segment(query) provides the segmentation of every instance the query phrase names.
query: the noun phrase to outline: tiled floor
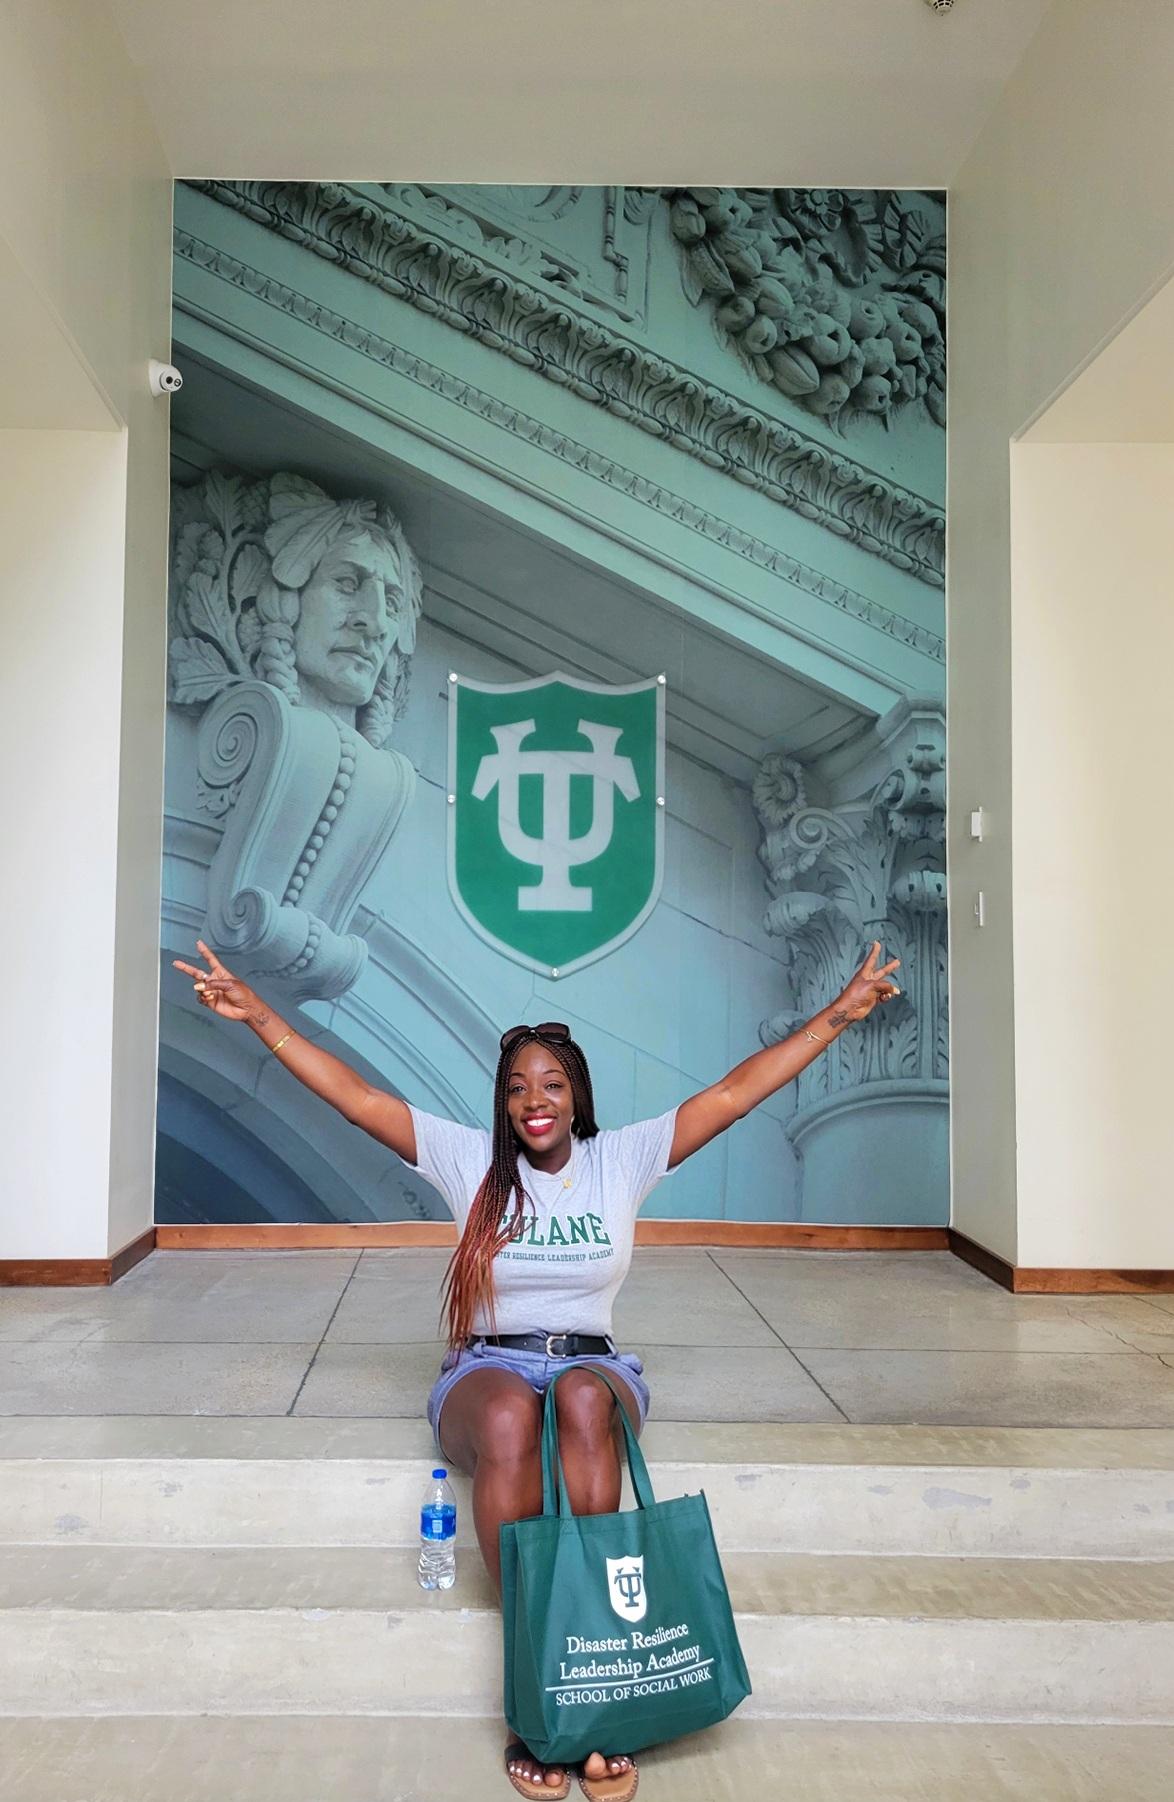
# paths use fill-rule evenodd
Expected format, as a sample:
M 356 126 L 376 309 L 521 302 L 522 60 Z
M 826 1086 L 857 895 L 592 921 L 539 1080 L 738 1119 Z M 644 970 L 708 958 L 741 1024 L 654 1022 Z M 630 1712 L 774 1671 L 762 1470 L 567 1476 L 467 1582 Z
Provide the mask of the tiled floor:
M 682 1249 L 639 1251 L 616 1310 L 616 1335 L 623 1347 L 642 1351 L 659 1420 L 1117 1427 L 1174 1425 L 1174 1297 L 1013 1297 L 947 1253 L 827 1253 Z M 447 1254 L 427 1250 L 350 1253 L 156 1253 L 110 1289 L 0 1290 L 0 1415 L 280 1415 L 418 1418 L 439 1359 L 438 1291 Z

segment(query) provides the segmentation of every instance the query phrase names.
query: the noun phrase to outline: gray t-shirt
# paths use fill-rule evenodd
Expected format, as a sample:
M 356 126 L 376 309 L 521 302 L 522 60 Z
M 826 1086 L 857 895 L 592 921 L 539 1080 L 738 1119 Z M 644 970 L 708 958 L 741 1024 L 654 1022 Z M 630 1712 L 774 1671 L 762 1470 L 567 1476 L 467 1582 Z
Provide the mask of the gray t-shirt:
M 568 1164 L 554 1175 L 534 1169 L 520 1150 L 517 1164 L 527 1199 L 524 1232 L 500 1251 L 494 1263 L 495 1326 L 480 1312 L 474 1320 L 475 1333 L 576 1332 L 603 1335 L 611 1333 L 613 1302 L 631 1263 L 636 1214 L 646 1197 L 667 1172 L 676 1116 L 675 1108 L 658 1117 L 573 1142 Z M 419 1171 L 445 1198 L 461 1232 L 492 1157 L 491 1133 L 458 1124 L 412 1108 Z

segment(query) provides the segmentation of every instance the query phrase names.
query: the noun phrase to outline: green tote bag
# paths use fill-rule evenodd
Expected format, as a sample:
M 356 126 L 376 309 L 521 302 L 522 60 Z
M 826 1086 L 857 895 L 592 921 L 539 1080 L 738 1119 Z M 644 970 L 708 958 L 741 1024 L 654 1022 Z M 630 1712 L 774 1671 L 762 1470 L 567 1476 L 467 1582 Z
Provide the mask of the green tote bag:
M 558 1375 L 547 1390 L 542 1441 L 543 1514 L 500 1527 L 503 1590 L 504 1710 L 509 1727 L 546 1764 L 573 1764 L 592 1752 L 629 1753 L 711 1726 L 728 1716 L 751 1691 L 704 1493 L 656 1503 L 642 1453 L 622 1406 L 620 1411 L 637 1508 L 627 1513 L 575 1517 L 570 1512 L 559 1452 L 554 1393 Z

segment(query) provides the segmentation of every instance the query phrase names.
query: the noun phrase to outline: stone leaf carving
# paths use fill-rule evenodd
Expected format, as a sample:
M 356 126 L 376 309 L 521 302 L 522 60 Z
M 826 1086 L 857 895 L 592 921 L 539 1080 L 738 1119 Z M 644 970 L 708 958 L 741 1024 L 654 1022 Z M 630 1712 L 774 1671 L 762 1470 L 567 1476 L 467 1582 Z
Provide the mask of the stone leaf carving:
M 764 920 L 767 932 L 786 941 L 796 1009 L 782 1011 L 763 1023 L 762 1042 L 775 1043 L 829 1002 L 858 966 L 871 940 L 881 939 L 886 955 L 902 958 L 901 997 L 843 1036 L 799 1077 L 797 1126 L 813 1107 L 864 1085 L 882 1083 L 922 1095 L 940 1093 L 948 1068 L 944 719 L 937 707 L 901 703 L 896 731 L 883 732 L 894 758 L 886 775 L 859 799 L 824 808 L 807 803 L 808 774 L 797 760 L 780 753 L 766 757 L 755 780 L 752 799 L 764 834 L 759 853 L 771 898 Z
M 943 206 L 931 196 L 833 189 L 744 189 L 693 187 L 669 190 L 672 232 L 682 247 L 685 288 L 695 303 L 709 302 L 717 322 L 760 377 L 802 408 L 838 426 L 859 413 L 890 420 L 900 410 L 918 405 L 938 426 L 945 426 L 945 238 Z
M 366 955 L 365 941 L 345 932 L 364 886 L 389 843 L 414 785 L 415 771 L 387 742 L 404 703 L 423 590 L 419 568 L 393 512 L 371 499 L 334 500 L 314 483 L 284 472 L 253 483 L 231 473 L 211 472 L 197 486 L 174 490 L 171 574 L 170 700 L 199 715 L 194 783 L 198 803 L 223 833 L 209 872 L 205 937 L 245 974 L 263 973 L 286 982 L 296 997 L 334 997 L 355 983 Z

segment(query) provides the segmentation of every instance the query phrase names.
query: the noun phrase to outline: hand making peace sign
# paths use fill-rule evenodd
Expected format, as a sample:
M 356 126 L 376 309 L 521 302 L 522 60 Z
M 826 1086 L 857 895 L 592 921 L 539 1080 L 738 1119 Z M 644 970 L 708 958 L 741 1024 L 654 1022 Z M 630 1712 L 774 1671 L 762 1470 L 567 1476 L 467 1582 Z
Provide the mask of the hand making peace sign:
M 900 959 L 893 959 L 878 969 L 881 947 L 880 941 L 875 941 L 859 969 L 844 989 L 836 1004 L 834 1016 L 835 1025 L 844 1023 L 840 1016 L 845 1016 L 847 1021 L 860 1022 L 869 1016 L 878 1003 L 886 1002 L 900 994 L 899 988 L 888 979 L 890 973 L 900 966 Z
M 197 948 L 209 966 L 207 971 L 179 960 L 173 960 L 174 967 L 193 978 L 196 995 L 200 1002 L 222 1017 L 241 1022 L 260 1005 L 258 998 L 248 985 L 234 976 L 202 941 L 197 941 Z

